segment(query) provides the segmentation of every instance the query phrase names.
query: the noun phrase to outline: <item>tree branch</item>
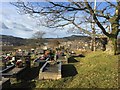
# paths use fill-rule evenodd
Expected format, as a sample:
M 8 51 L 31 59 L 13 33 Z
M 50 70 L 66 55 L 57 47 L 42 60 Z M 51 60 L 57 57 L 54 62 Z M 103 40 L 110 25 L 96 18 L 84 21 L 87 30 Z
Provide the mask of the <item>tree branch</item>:
M 93 18 L 96 23 L 97 24 L 100 29 L 101 27 L 102 32 L 107 36 L 111 35 L 110 34 L 106 32 L 105 28 L 104 28 L 98 20 L 96 16 L 96 15 L 91 7 L 88 3 L 87 0 L 85 0 L 85 3 L 87 7 L 90 11 L 90 14 L 93 15 Z

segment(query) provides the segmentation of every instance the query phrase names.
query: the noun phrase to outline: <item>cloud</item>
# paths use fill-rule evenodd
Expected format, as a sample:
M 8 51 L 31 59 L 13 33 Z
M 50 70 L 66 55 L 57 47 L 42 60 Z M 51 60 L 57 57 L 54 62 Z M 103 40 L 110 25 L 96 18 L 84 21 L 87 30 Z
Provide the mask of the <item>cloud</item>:
M 13 28 L 18 29 L 25 31 L 34 31 L 32 30 L 29 28 L 28 28 L 25 26 L 21 24 L 15 23 L 14 21 L 13 26 Z
M 1 22 L 3 23 L 2 28 L 2 34 L 8 35 L 17 36 L 25 38 L 29 38 L 32 37 L 33 33 L 35 33 L 37 31 L 43 31 L 47 33 L 43 36 L 47 38 L 60 37 L 68 36 L 68 33 L 66 33 L 68 29 L 69 28 L 63 29 L 65 30 L 56 29 L 56 30 L 52 28 L 48 28 L 43 26 L 39 26 L 37 25 L 38 21 L 38 19 L 36 18 L 34 18 L 27 14 L 26 15 L 22 15 L 18 14 L 16 8 L 12 5 L 8 3 L 2 3 L 2 11 L 0 11 L 0 16 L 2 16 L 2 21 L 0 21 Z
M 9 29 L 3 22 L 2 24 L 2 29 Z

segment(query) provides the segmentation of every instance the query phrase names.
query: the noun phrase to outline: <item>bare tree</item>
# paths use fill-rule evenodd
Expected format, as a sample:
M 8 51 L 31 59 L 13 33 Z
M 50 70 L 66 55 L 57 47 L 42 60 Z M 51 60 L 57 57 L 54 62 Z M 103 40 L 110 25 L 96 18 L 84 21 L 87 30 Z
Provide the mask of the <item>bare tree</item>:
M 38 31 L 34 33 L 32 38 L 36 39 L 35 43 L 36 41 L 36 45 L 40 46 L 45 44 L 43 44 L 44 42 L 44 41 L 43 37 L 46 33 L 42 31 Z
M 44 20 L 47 22 L 41 22 L 46 26 L 51 28 L 64 27 L 69 26 L 73 26 L 76 30 L 76 28 L 80 30 L 82 32 L 86 34 L 91 35 L 92 34 L 90 30 L 85 30 L 87 29 L 83 28 L 83 24 L 84 24 L 89 21 L 90 22 L 92 16 L 95 23 L 100 29 L 95 31 L 101 32 L 109 38 L 112 42 L 114 54 L 118 53 L 117 52 L 117 37 L 120 30 L 119 28 L 120 16 L 120 1 L 118 0 L 115 1 L 117 2 L 109 2 L 108 0 L 104 0 L 107 2 L 98 2 L 96 8 L 96 13 L 94 10 L 94 4 L 93 2 L 89 2 L 86 0 L 80 2 L 76 2 L 73 0 L 67 0 L 70 2 L 54 2 L 48 1 L 46 4 L 48 5 L 41 5 L 41 3 L 34 3 L 30 2 L 26 3 L 25 2 L 21 2 L 11 3 L 18 7 L 21 11 L 21 12 L 25 14 L 29 14 L 33 15 L 37 14 L 44 17 Z M 111 32 L 109 33 L 104 25 L 105 25 L 109 26 L 107 25 L 111 24 Z M 85 18 L 81 17 L 82 13 Z M 96 35 L 97 37 L 97 34 Z
M 42 39 L 43 37 L 46 33 L 42 31 L 38 31 L 33 34 L 33 38 L 38 39 Z

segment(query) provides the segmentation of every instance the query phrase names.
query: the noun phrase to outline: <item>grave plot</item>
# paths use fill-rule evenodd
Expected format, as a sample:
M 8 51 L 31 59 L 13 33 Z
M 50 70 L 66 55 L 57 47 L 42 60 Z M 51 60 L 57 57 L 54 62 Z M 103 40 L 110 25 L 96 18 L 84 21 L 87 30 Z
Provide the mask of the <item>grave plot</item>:
M 26 65 L 21 62 L 21 66 L 16 64 L 18 64 L 18 62 L 15 62 L 15 64 L 10 65 L 6 67 L 6 68 L 2 70 L 2 75 L 1 76 L 8 78 L 12 78 L 10 77 L 14 78 L 12 77 L 16 78 L 16 75 L 24 71 L 27 66 L 28 65 Z M 20 60 L 19 63 L 20 65 Z M 18 60 L 17 59 L 17 61 L 18 61 Z M 19 66 L 20 66 L 20 67 L 19 68 Z
M 1 70 L 0 73 L 4 73 L 7 72 L 15 67 L 15 65 L 11 65 L 9 66 L 5 67 L 7 68 L 2 68 L 2 72 Z
M 39 59 L 41 58 L 36 58 L 33 62 L 33 66 L 35 67 L 39 67 L 37 66 L 42 67 L 45 63 L 45 62 L 49 60 L 49 57 L 44 60 Z
M 68 59 L 67 55 L 64 55 L 66 54 L 59 52 L 61 53 L 56 53 L 54 56 L 54 58 L 47 61 L 46 62 L 42 67 L 40 70 L 39 77 L 40 81 L 42 79 L 49 79 L 56 80 L 62 78 L 61 70 L 62 64 L 68 64 Z
M 2 73 L 2 76 L 5 77 L 17 77 L 15 76 L 25 70 L 26 67 L 19 68 L 17 67 L 12 68 L 14 69 L 7 70 Z
M 61 78 L 62 77 L 61 72 L 61 62 L 57 62 L 47 61 L 42 67 L 40 70 L 39 77 L 40 81 L 42 79 L 49 79 L 56 80 Z

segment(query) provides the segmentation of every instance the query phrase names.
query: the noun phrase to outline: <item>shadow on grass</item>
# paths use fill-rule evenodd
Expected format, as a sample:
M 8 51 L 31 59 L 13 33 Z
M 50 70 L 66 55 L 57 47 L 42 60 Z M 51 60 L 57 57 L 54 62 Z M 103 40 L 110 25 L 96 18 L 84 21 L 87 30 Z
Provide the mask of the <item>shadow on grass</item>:
M 62 65 L 62 75 L 63 79 L 65 77 L 75 76 L 77 73 L 78 75 L 78 73 L 74 65 L 70 64 L 65 64 L 67 65 Z
M 75 56 L 72 56 L 68 58 L 68 63 L 71 63 L 80 62 L 78 61 L 73 57 Z
M 68 58 L 68 63 L 73 63 L 80 62 L 78 61 L 74 58 L 81 57 L 81 58 L 86 57 L 82 54 L 78 54 L 80 55 L 75 55 Z
M 86 56 L 82 55 L 84 54 L 80 54 L 72 57 L 81 57 L 81 58 Z
M 11 88 L 12 90 L 16 89 L 14 90 L 18 89 L 22 90 L 20 89 L 26 89 L 24 88 L 31 90 L 36 86 L 35 83 L 35 81 L 23 81 L 25 82 L 16 83 L 11 85 Z

